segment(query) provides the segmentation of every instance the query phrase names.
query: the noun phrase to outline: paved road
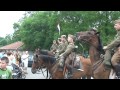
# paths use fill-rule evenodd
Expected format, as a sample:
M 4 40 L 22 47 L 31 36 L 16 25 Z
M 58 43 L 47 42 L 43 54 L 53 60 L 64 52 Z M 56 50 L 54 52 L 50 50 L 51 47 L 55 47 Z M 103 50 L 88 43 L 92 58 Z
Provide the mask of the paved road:
M 32 74 L 31 69 L 29 66 L 28 70 L 28 74 L 26 74 L 26 79 L 45 79 L 47 75 L 46 76 L 46 72 L 44 68 L 43 70 L 45 75 L 45 78 L 43 75 L 41 71 L 36 73 L 37 74 Z
M 41 71 L 36 73 L 37 74 L 32 74 L 31 69 L 29 66 L 28 70 L 28 74 L 26 74 L 26 79 L 46 79 L 47 74 L 46 73 L 45 69 L 43 69 L 45 77 L 43 75 Z M 92 77 L 91 79 L 93 79 Z

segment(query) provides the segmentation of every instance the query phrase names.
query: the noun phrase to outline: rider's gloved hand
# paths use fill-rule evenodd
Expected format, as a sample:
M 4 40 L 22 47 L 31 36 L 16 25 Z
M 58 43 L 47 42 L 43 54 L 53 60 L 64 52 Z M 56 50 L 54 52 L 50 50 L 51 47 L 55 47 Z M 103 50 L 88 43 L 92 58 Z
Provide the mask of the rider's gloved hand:
M 103 49 L 106 50 L 107 48 L 107 46 L 104 46 Z

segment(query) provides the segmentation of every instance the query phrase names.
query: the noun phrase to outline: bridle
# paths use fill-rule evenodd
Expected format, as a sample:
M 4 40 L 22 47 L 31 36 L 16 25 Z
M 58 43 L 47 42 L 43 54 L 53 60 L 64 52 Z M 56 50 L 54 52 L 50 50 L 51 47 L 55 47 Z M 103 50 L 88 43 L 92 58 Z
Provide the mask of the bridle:
M 38 71 L 40 69 L 44 77 L 45 77 L 44 73 L 42 69 L 42 68 L 41 64 L 40 66 L 38 66 L 36 70 Z M 41 61 L 39 59 L 35 60 L 34 58 L 33 63 L 39 63 Z M 48 77 L 49 76 L 46 76 L 46 80 Z M 34 54 L 34 55 L 38 55 L 39 56 L 38 54 Z M 47 70 L 46 68 L 45 72 Z
M 84 39 L 82 42 L 86 42 L 87 43 L 95 48 L 96 48 L 96 51 L 97 49 L 100 54 L 101 52 L 100 53 L 99 48 L 93 44 L 92 43 L 92 42 L 97 43 L 99 43 L 99 41 L 95 41 L 95 40 L 91 42 L 89 41 L 93 38 L 98 38 L 96 39 L 100 38 L 95 34 L 94 35 L 89 37 L 88 39 Z M 98 61 L 94 64 L 93 65 L 92 69 L 95 70 L 102 62 L 102 60 Z M 79 37 L 80 39 L 80 36 Z M 84 37 L 84 36 L 83 35 L 83 37 Z
M 90 36 L 87 40 L 85 39 L 81 42 L 86 43 L 87 43 L 95 48 L 100 52 L 98 48 L 93 44 L 91 44 L 93 43 L 89 41 L 93 38 L 96 38 L 96 35 L 94 35 Z M 94 43 L 98 43 L 98 42 L 94 40 Z M 82 48 L 84 47 L 82 46 L 81 46 Z M 83 36 L 83 35 L 82 34 L 82 36 Z M 80 39 L 80 36 L 79 37 Z M 97 37 L 98 39 L 98 36 Z

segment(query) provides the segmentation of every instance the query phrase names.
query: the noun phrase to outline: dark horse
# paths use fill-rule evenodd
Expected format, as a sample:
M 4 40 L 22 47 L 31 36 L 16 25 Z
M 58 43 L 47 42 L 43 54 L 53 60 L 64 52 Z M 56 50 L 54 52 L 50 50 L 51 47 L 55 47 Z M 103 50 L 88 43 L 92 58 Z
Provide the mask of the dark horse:
M 79 32 L 76 33 L 76 39 L 80 41 L 84 41 L 84 42 L 89 44 L 90 48 L 89 46 L 90 59 L 92 64 L 92 68 L 93 78 L 96 79 L 109 79 L 110 77 L 109 78 L 110 74 L 110 71 L 113 71 L 113 69 L 111 70 L 107 69 L 109 70 L 106 70 L 103 64 L 103 58 L 100 57 L 101 52 L 99 52 L 103 50 L 102 47 L 100 38 L 99 34 L 100 33 L 93 29 L 89 31 Z M 112 75 L 115 76 L 115 75 L 116 74 Z
M 33 58 L 34 59 L 32 65 L 32 70 L 31 68 L 32 73 L 36 73 L 37 69 L 43 65 L 45 65 L 49 72 L 52 79 L 63 79 L 64 78 L 63 71 L 59 71 L 58 69 L 59 63 L 58 59 L 56 62 L 56 59 L 53 57 L 46 55 L 39 55 L 35 54 Z
M 35 48 L 35 53 L 33 54 L 37 55 L 35 54 L 40 55 L 46 55 L 54 57 L 54 54 L 50 51 L 46 50 L 42 50 L 38 48 L 36 50 Z M 45 65 L 44 65 L 41 67 L 45 67 Z
M 84 71 L 82 72 L 72 67 L 74 66 L 70 65 L 72 64 L 74 60 L 73 59 L 74 56 L 72 54 L 68 55 L 65 61 L 65 66 L 63 71 L 60 71 L 59 68 L 59 60 L 56 61 L 55 58 L 46 53 L 46 54 L 41 52 L 41 54 L 39 49 L 36 49 L 35 52 L 33 59 L 35 60 L 33 60 L 32 69 L 32 73 L 36 73 L 37 69 L 38 69 L 44 65 L 45 65 L 48 70 L 50 74 L 53 79 L 64 79 L 65 77 L 66 70 L 69 70 L 70 68 L 74 69 L 74 70 L 73 74 L 72 79 L 75 79 L 80 78 L 84 76 L 88 76 L 86 77 L 89 78 L 91 77 L 90 67 L 91 69 L 91 64 L 90 60 L 86 60 L 85 58 L 79 57 L 81 62 L 82 62 Z

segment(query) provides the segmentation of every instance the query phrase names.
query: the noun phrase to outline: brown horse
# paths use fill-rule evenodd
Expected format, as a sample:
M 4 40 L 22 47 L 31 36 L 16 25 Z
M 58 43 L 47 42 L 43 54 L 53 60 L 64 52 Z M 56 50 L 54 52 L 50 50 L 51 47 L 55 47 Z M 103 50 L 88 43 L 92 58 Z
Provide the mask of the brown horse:
M 64 79 L 63 71 L 59 71 L 58 68 L 59 64 L 58 60 L 57 62 L 55 58 L 47 55 L 39 55 L 35 54 L 33 58 L 32 69 L 31 70 L 33 74 L 36 73 L 37 69 L 38 69 L 43 65 L 45 65 L 48 70 L 50 74 L 52 79 Z
M 85 77 L 87 77 L 87 79 L 91 79 L 92 75 L 92 65 L 90 59 L 91 58 L 86 58 L 82 56 L 80 56 L 80 60 L 83 66 L 83 68 L 84 72 L 83 72 Z
M 99 52 L 103 50 L 101 46 L 101 42 L 99 34 L 96 30 L 92 29 L 93 30 L 82 32 L 77 32 L 76 35 L 76 40 L 83 41 L 84 41 L 84 42 L 89 44 L 89 49 L 90 59 L 92 64 L 92 68 L 93 78 L 96 79 L 109 79 L 110 71 L 112 71 L 108 69 L 108 70 L 105 69 L 103 64 L 103 60 L 100 56 L 101 52 Z
M 87 79 L 91 79 L 92 73 L 92 67 L 91 62 L 89 58 L 85 58 L 82 56 L 78 55 L 74 55 L 74 53 L 72 53 L 66 58 L 65 65 L 65 66 L 68 70 L 68 72 L 71 68 L 72 70 L 72 75 L 71 79 L 82 79 L 82 77 L 87 77 Z M 82 69 L 85 71 L 80 71 L 77 67 L 76 69 L 75 61 L 76 63 L 76 59 L 78 64 L 79 63 L 78 65 L 80 65 L 81 62 L 82 65 Z M 75 59 L 72 58 L 76 57 L 75 58 Z M 77 60 L 78 58 L 79 60 L 80 61 Z

